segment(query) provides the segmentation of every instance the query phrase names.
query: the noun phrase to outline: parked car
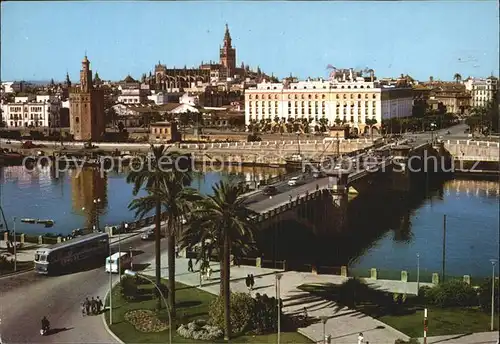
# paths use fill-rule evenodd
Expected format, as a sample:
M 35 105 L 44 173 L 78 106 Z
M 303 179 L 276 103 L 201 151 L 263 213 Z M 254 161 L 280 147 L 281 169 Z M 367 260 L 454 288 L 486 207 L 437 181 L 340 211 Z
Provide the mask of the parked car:
M 278 191 L 276 187 L 271 185 L 272 186 L 267 186 L 263 191 L 264 194 L 267 195 L 274 195 L 278 193 Z

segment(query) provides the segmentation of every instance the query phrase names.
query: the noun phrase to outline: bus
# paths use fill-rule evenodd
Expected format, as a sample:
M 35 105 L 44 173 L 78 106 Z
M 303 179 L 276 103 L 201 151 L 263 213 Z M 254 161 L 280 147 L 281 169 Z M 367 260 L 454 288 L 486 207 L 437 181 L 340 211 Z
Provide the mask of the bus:
M 90 233 L 69 240 L 36 250 L 34 262 L 35 264 L 35 271 L 40 274 L 47 274 L 45 275 L 56 274 L 76 270 L 95 260 L 102 264 L 102 260 L 108 256 L 109 250 L 109 237 L 107 233 Z
M 130 268 L 131 258 L 129 252 L 117 252 L 112 255 L 106 258 L 105 265 L 105 271 L 109 273 L 117 273 L 119 272 L 118 268 L 122 271 L 127 268 Z

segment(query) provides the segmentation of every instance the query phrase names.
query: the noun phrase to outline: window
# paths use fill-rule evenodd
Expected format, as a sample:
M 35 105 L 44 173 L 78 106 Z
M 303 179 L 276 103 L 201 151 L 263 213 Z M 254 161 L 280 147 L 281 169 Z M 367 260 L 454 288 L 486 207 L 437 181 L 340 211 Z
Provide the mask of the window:
M 358 94 L 358 99 L 361 99 L 361 94 Z
M 79 124 L 79 117 L 75 117 L 75 120 L 76 124 Z
M 256 95 L 256 99 L 258 100 L 259 99 L 259 95 Z
M 308 99 L 312 99 L 312 95 L 310 93 L 308 96 Z
M 373 94 L 373 99 L 376 99 L 376 94 Z

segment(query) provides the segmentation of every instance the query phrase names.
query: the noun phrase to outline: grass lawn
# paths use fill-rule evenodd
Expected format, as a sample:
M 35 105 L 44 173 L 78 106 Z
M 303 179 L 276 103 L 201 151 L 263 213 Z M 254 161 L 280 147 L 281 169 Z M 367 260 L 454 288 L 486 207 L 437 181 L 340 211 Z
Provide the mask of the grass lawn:
M 168 329 L 164 331 L 156 333 L 144 333 L 137 330 L 124 317 L 128 311 L 138 309 L 145 309 L 154 310 L 156 305 L 156 300 L 151 298 L 148 292 L 142 300 L 136 301 L 128 301 L 121 296 L 119 287 L 113 288 L 113 324 L 109 327 L 120 339 L 126 343 L 165 343 L 168 339 Z M 175 329 L 181 324 L 190 322 L 196 319 L 208 319 L 208 303 L 216 297 L 209 293 L 196 288 L 187 286 L 180 283 L 176 283 L 176 312 Z M 230 341 L 233 343 L 277 343 L 276 334 L 269 334 L 256 336 L 251 335 L 241 336 Z M 311 341 L 294 330 L 282 328 L 281 343 L 312 343 Z M 203 341 L 196 341 L 192 339 L 188 339 L 178 336 L 174 328 L 172 330 L 172 339 L 173 343 L 208 343 Z M 159 318 L 168 322 L 168 315 L 165 309 L 158 314 Z M 151 289 L 152 285 L 141 285 L 140 289 Z M 106 313 L 106 318 L 109 325 L 109 315 Z M 218 342 L 225 342 L 221 340 Z
M 463 334 L 477 332 L 483 332 L 490 331 L 490 326 L 491 316 L 479 309 L 469 309 L 453 308 L 449 309 L 433 308 L 428 308 L 428 336 L 435 336 L 457 334 Z M 411 337 L 423 337 L 423 328 L 424 310 L 416 310 L 413 314 L 396 316 L 388 315 L 377 318 L 381 321 L 395 328 Z M 499 319 L 497 314 L 495 317 L 495 329 L 498 330 L 499 326 Z
M 409 296 L 404 303 L 398 304 L 393 301 L 390 293 L 388 298 L 380 297 L 384 292 L 378 292 L 369 296 L 358 296 L 354 306 L 348 292 L 340 291 L 342 287 L 329 284 L 323 285 L 303 285 L 298 288 L 323 299 L 345 305 L 352 309 L 357 310 L 379 320 L 411 337 L 423 337 L 424 306 L 420 304 L 415 296 Z M 428 307 L 428 336 L 463 334 L 490 331 L 490 314 L 478 308 L 448 308 Z M 499 328 L 498 314 L 495 319 L 495 330 Z M 375 301 L 378 293 L 379 301 Z

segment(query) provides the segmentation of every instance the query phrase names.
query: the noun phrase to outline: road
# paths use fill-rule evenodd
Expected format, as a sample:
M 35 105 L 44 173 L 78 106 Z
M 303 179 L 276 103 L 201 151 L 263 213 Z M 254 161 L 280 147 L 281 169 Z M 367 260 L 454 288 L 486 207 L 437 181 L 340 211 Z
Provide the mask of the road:
M 82 317 L 80 304 L 86 297 L 99 296 L 103 299 L 109 289 L 109 275 L 104 270 L 104 266 L 92 270 L 60 276 L 47 276 L 39 275 L 32 271 L 8 278 L 0 279 L 0 315 L 1 319 L 0 336 L 5 343 L 116 343 L 115 339 L 105 330 L 100 316 Z M 150 241 L 144 242 L 137 236 L 122 241 L 122 249 L 132 247 L 137 255 L 134 259 L 134 264 L 154 260 L 154 242 Z M 59 332 L 44 337 L 40 336 L 41 319 L 44 315 L 48 317 L 52 328 Z M 161 246 L 166 247 L 166 243 L 164 240 Z M 113 275 L 115 281 L 119 276 Z M 117 245 L 113 244 L 115 250 Z

